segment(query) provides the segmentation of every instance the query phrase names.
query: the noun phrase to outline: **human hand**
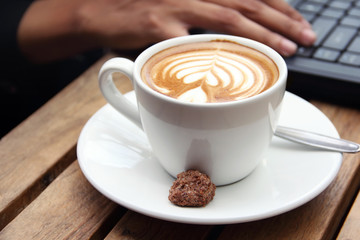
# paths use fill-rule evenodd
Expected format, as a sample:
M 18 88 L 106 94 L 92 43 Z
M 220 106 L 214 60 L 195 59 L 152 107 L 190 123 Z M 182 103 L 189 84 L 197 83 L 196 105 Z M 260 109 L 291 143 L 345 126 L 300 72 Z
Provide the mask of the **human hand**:
M 309 23 L 296 11 L 284 1 L 280 0 L 205 0 L 201 1 L 187 0 L 170 0 L 166 1 L 156 0 L 120 1 L 115 0 L 103 1 L 94 1 L 82 11 L 82 19 L 87 19 L 85 28 L 97 36 L 104 45 L 120 48 L 129 48 L 142 46 L 169 38 L 188 34 L 189 29 L 197 27 L 250 38 L 265 43 L 285 56 L 293 55 L 296 50 L 296 42 L 303 45 L 310 45 L 315 41 L 316 37 Z
M 225 6 L 238 12 L 238 14 L 229 15 L 230 19 L 226 19 L 224 24 L 227 25 L 226 32 L 236 35 L 242 36 L 256 40 L 268 45 L 276 50 L 281 54 L 285 56 L 289 56 L 295 53 L 297 48 L 296 43 L 306 46 L 312 45 L 316 39 L 316 34 L 312 31 L 311 26 L 301 15 L 301 14 L 291 7 L 288 3 L 283 0 L 228 0 L 224 1 L 220 0 L 206 0 L 208 1 Z
M 311 45 L 315 40 L 315 35 L 312 31 L 310 25 L 303 19 L 301 15 L 282 0 L 48 0 L 46 1 L 35 1 L 26 13 L 20 25 L 19 32 L 19 44 L 29 58 L 39 62 L 53 60 L 93 48 L 106 47 L 118 49 L 126 49 L 137 48 L 166 39 L 189 34 L 189 30 L 193 28 L 201 28 L 249 38 L 265 43 L 286 57 L 296 52 L 296 42 L 305 45 Z

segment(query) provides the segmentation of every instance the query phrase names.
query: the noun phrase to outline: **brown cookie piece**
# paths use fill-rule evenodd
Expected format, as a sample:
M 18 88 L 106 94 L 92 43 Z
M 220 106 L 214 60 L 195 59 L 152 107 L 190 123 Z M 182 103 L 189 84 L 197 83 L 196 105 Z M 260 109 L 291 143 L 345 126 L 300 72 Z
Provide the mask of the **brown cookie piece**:
M 207 205 L 213 198 L 215 194 L 216 186 L 212 183 L 210 178 L 206 174 L 202 173 L 197 170 L 189 170 L 178 174 L 177 177 L 169 191 L 169 195 L 168 199 L 174 204 L 180 206 L 184 206 L 199 207 Z

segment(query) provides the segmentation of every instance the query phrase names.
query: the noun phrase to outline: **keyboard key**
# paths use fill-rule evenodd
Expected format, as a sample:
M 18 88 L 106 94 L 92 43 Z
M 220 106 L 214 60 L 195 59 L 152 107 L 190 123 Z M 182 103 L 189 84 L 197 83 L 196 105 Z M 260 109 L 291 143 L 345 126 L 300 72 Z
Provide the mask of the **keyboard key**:
M 353 37 L 354 37 L 357 32 L 357 29 L 353 28 L 346 27 L 342 26 L 338 26 L 331 34 L 326 40 L 323 45 L 324 46 L 330 48 L 341 50 L 345 48 Z
M 325 4 L 330 0 L 309 0 L 308 2 L 320 3 L 321 4 Z
M 360 53 L 360 36 L 357 36 L 352 42 L 348 48 L 347 51 L 355 52 Z
M 307 2 L 302 3 L 299 7 L 299 10 L 302 11 L 304 11 L 316 13 L 320 11 L 323 7 L 323 5 L 322 4 Z
M 334 18 L 340 18 L 344 15 L 345 11 L 346 10 L 341 9 L 327 8 L 320 14 L 323 16 Z
M 300 12 L 303 17 L 309 22 L 312 22 L 316 16 L 316 14 L 314 13 L 303 11 L 301 12 Z
M 328 61 L 334 61 L 339 57 L 340 53 L 341 52 L 336 50 L 324 48 L 320 48 L 315 52 L 314 57 L 315 58 Z
M 351 9 L 348 11 L 348 15 L 355 16 L 356 17 L 360 17 L 360 8 L 354 8 L 352 9 Z M 359 20 L 360 22 L 360 19 Z
M 311 47 L 302 47 L 302 46 L 298 48 L 297 55 L 305 57 L 311 57 L 313 53 L 315 50 L 315 48 Z
M 291 6 L 295 6 L 297 4 L 298 0 L 287 0 L 287 3 L 291 5 Z
M 360 54 L 353 53 L 347 52 L 346 52 L 340 57 L 339 62 L 346 64 L 356 66 L 360 66 Z
M 356 27 L 354 28 L 360 27 L 360 18 L 350 17 L 352 16 L 347 16 L 345 17 L 341 20 L 341 24 L 349 26 Z
M 346 9 L 347 9 L 351 6 L 351 2 L 345 1 L 334 1 L 330 3 L 329 6 L 333 8 Z
M 329 33 L 336 24 L 337 22 L 337 20 L 329 18 L 323 17 L 319 17 L 312 23 L 312 27 L 317 36 L 317 39 L 315 43 L 314 42 L 314 46 L 319 46 L 321 42 L 322 43 L 324 39 Z

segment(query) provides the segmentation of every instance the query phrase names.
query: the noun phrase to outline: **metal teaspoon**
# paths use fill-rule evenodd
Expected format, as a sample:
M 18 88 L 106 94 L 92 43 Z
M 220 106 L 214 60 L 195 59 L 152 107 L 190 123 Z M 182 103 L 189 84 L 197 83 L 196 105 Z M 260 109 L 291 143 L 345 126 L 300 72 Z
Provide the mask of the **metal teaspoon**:
M 360 151 L 360 145 L 354 142 L 342 139 L 335 138 L 319 134 L 298 129 L 291 128 L 280 126 L 278 126 L 274 134 L 279 137 L 295 142 L 316 147 L 334 151 L 350 153 L 355 153 Z

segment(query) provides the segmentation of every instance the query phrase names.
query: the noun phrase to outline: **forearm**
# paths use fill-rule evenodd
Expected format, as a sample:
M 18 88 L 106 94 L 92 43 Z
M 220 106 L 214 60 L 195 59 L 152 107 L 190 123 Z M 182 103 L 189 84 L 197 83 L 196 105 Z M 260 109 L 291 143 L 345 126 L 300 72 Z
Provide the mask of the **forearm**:
M 20 23 L 18 31 L 18 41 L 20 49 L 28 60 L 37 63 L 47 62 L 68 57 L 81 52 L 95 48 L 97 45 L 94 39 L 87 36 L 81 29 L 77 13 L 83 1 L 81 0 L 64 0 L 60 1 L 54 0 L 38 0 L 31 5 L 25 13 Z

